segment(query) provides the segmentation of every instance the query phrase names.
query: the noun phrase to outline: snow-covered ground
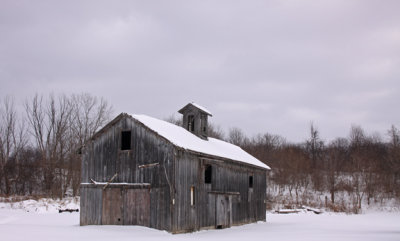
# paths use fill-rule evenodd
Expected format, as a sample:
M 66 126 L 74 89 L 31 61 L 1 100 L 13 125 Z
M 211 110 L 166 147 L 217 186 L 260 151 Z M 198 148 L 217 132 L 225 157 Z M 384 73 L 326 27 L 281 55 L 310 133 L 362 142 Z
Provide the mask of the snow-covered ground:
M 14 198 L 9 199 L 5 198 L 0 198 L 0 211 L 8 209 L 17 210 L 22 210 L 26 212 L 45 213 L 58 213 L 58 209 L 79 209 L 79 201 L 80 201 L 79 197 L 74 197 L 76 198 L 71 197 L 63 199 L 63 200 L 47 198 L 43 198 L 36 200 L 31 199 L 20 201 L 14 201 L 19 198 Z M 19 197 L 22 198 L 24 197 Z
M 331 213 L 325 213 L 318 215 L 308 212 L 302 212 L 295 214 L 279 214 L 267 213 L 267 222 L 262 222 L 220 230 L 210 230 L 184 234 L 173 235 L 166 232 L 137 226 L 79 226 L 79 213 L 58 213 L 57 208 L 78 208 L 79 201 L 72 199 L 61 201 L 40 200 L 40 201 L 29 200 L 17 203 L 0 203 L 0 241 L 28 240 L 49 241 L 95 240 L 99 241 L 122 240 L 144 240 L 148 241 L 163 240 L 218 240 L 241 241 L 266 240 L 270 241 L 277 240 L 283 241 L 288 240 L 316 240 L 320 241 L 341 240 L 355 240 L 366 241 L 371 240 L 400 241 L 400 212 L 369 212 L 359 215 L 351 215 Z

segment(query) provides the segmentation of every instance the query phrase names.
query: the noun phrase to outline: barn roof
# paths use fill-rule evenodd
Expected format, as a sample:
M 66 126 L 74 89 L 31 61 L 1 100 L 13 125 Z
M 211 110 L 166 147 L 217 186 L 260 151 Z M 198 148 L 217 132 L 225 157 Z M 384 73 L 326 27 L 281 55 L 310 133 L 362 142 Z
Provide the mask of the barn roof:
M 131 117 L 148 127 L 150 129 L 167 139 L 173 144 L 179 147 L 196 152 L 217 156 L 241 162 L 266 169 L 270 169 L 267 165 L 263 163 L 237 146 L 227 142 L 213 138 L 208 138 L 208 140 L 204 140 L 200 138 L 183 128 L 165 121 L 154 118 L 144 115 L 131 115 Z
M 192 102 L 186 105 L 178 111 L 178 112 L 182 114 L 184 110 L 190 106 L 193 106 L 200 110 L 206 114 L 210 116 L 212 116 L 211 112 L 204 107 L 196 103 Z

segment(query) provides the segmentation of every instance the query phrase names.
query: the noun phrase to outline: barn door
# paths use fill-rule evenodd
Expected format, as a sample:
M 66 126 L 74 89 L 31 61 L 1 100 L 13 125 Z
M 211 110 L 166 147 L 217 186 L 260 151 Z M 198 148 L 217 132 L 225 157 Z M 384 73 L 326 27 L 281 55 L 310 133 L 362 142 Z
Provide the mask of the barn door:
M 222 228 L 229 227 L 231 223 L 231 200 L 228 195 L 217 195 L 216 202 L 216 228 Z
M 150 226 L 150 193 L 149 189 L 126 189 L 124 197 L 124 225 L 135 225 Z
M 102 204 L 102 224 L 105 225 L 119 225 L 123 224 L 122 207 L 123 207 L 122 198 L 122 192 L 121 188 L 107 188 L 103 190 Z

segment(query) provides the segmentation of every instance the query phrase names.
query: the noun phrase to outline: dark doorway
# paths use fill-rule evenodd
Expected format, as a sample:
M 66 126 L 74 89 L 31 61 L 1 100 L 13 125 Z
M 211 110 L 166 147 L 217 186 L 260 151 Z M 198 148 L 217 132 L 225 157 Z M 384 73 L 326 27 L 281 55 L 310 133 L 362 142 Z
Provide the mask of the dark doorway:
M 206 184 L 211 184 L 212 182 L 212 166 L 210 165 L 206 165 L 204 176 L 204 180 Z
M 251 176 L 253 175 L 249 176 L 249 188 L 253 188 L 253 176 Z

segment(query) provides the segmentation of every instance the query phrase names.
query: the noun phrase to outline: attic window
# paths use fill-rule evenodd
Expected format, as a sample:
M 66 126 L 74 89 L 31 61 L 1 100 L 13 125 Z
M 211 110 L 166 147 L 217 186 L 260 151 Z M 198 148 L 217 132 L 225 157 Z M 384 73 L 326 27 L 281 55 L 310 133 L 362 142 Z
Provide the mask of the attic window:
M 211 184 L 212 182 L 212 167 L 211 165 L 207 165 L 205 169 L 204 176 L 204 180 L 206 184 Z
M 131 131 L 121 131 L 121 150 L 131 150 Z
M 253 177 L 251 174 L 249 177 L 249 188 L 253 188 Z
M 188 118 L 188 127 L 187 129 L 192 132 L 193 132 L 195 128 L 194 127 L 194 115 L 189 115 Z

